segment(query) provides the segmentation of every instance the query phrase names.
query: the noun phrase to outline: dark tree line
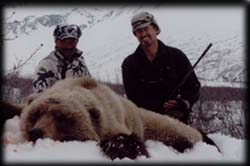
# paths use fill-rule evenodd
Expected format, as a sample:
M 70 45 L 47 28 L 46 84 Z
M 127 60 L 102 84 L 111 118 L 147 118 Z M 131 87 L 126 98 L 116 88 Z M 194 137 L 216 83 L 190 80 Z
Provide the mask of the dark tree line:
M 201 87 L 200 98 L 194 106 L 189 120 L 191 125 L 204 131 L 208 133 L 214 133 L 218 132 L 238 138 L 246 138 L 246 125 L 245 120 L 246 114 L 245 110 L 246 110 L 245 94 L 246 90 L 245 88 L 219 87 Z M 3 100 L 5 100 L 16 103 L 19 103 L 27 96 L 32 93 L 32 80 L 30 77 L 26 77 L 20 76 L 19 72 L 14 72 L 3 77 Z M 125 96 L 124 88 L 121 84 L 117 84 L 106 82 L 99 81 L 107 85 L 116 92 L 122 96 Z M 18 93 L 15 92 L 18 90 Z

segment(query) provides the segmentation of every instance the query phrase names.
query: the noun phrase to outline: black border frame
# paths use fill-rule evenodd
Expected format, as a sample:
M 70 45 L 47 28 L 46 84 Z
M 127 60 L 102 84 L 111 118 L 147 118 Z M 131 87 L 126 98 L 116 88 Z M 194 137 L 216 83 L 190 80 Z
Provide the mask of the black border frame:
M 247 70 L 246 81 L 246 104 L 247 106 L 245 112 L 247 133 L 246 134 L 246 140 L 250 139 L 249 138 L 249 108 L 248 101 L 250 101 L 249 90 L 250 92 L 248 85 L 250 76 L 249 67 L 249 46 L 248 48 L 249 40 L 249 24 L 248 17 L 249 19 L 250 0 L 219 0 L 215 1 L 203 0 L 202 1 L 198 0 L 191 0 L 187 1 L 183 0 L 170 0 L 166 1 L 152 0 L 122 0 L 124 1 L 118 0 L 87 0 L 83 1 L 77 0 L 73 0 L 69 1 L 65 0 L 53 0 L 55 1 L 47 0 L 39 0 L 35 1 L 27 0 L 3 0 L 2 2 L 1 9 L 2 9 L 6 6 L 18 5 L 22 6 L 39 5 L 43 6 L 44 5 L 68 5 L 72 4 L 73 5 L 78 4 L 85 5 L 110 5 L 108 6 L 115 5 L 137 5 L 143 3 L 143 5 L 148 5 L 160 3 L 161 4 L 175 6 L 214 6 L 219 7 L 236 6 L 240 6 L 244 7 L 245 13 L 245 46 L 246 66 Z M 246 146 L 245 153 L 246 159 L 245 163 L 240 164 L 230 163 L 211 163 L 207 162 L 201 163 L 158 163 L 141 163 L 143 162 L 137 163 L 129 163 L 131 164 L 123 163 L 109 163 L 106 165 L 166 165 L 218 165 L 248 165 L 248 142 L 246 142 Z M 107 164 L 95 163 L 85 163 L 77 164 L 53 163 L 37 163 L 5 164 L 1 159 L 1 163 L 4 165 L 64 165 L 105 165 Z M 0 62 L 4 61 L 4 54 L 3 50 L 4 46 L 3 37 L 3 31 L 1 26 L 0 29 L 1 36 L 0 51 L 1 51 Z M 2 82 L 3 68 L 4 64 L 0 63 L 1 70 L 1 86 Z M 3 9 L 0 15 L 1 25 L 3 26 Z M 2 158 L 3 152 L 1 147 L 0 153 Z M 3 123 L 1 123 L 1 132 L 3 129 Z M 1 88 L 0 93 L 1 95 L 3 90 Z M 2 114 L 0 110 L 0 115 L 2 118 Z M 1 138 L 1 145 L 3 145 L 2 142 Z M 2 131 L 1 134 L 2 137 Z

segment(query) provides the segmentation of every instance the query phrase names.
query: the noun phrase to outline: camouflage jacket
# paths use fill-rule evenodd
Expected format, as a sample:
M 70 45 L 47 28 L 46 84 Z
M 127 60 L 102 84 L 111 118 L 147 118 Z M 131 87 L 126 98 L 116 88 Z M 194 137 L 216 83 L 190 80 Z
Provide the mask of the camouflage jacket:
M 77 49 L 77 53 L 72 56 L 71 60 L 66 59 L 56 50 L 54 50 L 46 57 L 40 61 L 36 69 L 35 70 L 34 76 L 32 84 L 33 84 L 33 90 L 36 92 L 41 92 L 50 87 L 57 81 L 68 77 L 79 77 L 84 75 L 86 76 L 90 76 L 91 78 L 91 75 L 88 69 L 83 56 L 82 55 L 82 51 L 78 50 Z

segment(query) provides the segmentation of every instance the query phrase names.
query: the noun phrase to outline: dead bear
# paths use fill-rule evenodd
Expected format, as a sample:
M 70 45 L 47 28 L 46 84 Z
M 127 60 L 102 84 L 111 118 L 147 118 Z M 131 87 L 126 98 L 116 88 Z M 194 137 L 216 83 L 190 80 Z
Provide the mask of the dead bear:
M 21 111 L 21 129 L 26 140 L 35 142 L 38 138 L 50 138 L 54 140 L 64 141 L 77 140 L 81 141 L 92 140 L 97 141 L 104 154 L 111 159 L 128 157 L 134 159 L 138 156 L 143 155 L 150 157 L 144 143 L 147 140 L 155 140 L 160 141 L 169 146 L 171 146 L 180 152 L 184 152 L 185 149 L 192 148 L 195 143 L 199 141 L 206 141 L 207 143 L 215 145 L 213 141 L 197 130 L 181 122 L 166 115 L 161 115 L 138 107 L 126 98 L 122 97 L 117 94 L 104 84 L 98 83 L 93 78 L 84 77 L 79 78 L 70 78 L 59 81 L 49 89 L 41 93 L 32 95 L 28 99 L 22 106 L 16 107 L 17 111 Z

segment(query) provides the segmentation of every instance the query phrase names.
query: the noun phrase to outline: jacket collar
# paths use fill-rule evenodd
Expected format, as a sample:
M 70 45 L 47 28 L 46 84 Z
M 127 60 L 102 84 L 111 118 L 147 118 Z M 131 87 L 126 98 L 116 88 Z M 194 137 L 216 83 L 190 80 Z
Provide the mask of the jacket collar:
M 164 55 L 165 55 L 166 51 L 166 46 L 162 41 L 158 39 L 158 44 L 157 57 Z M 145 58 L 146 56 L 141 46 L 142 45 L 139 45 L 136 50 L 135 53 L 135 55 L 142 58 L 142 57 Z
M 67 61 L 67 59 L 60 53 L 56 47 L 55 48 L 55 54 L 58 58 L 59 59 L 62 61 Z M 76 53 L 72 55 L 71 61 L 72 59 L 72 61 L 78 58 L 82 55 L 83 51 L 82 51 L 78 49 L 77 49 Z

